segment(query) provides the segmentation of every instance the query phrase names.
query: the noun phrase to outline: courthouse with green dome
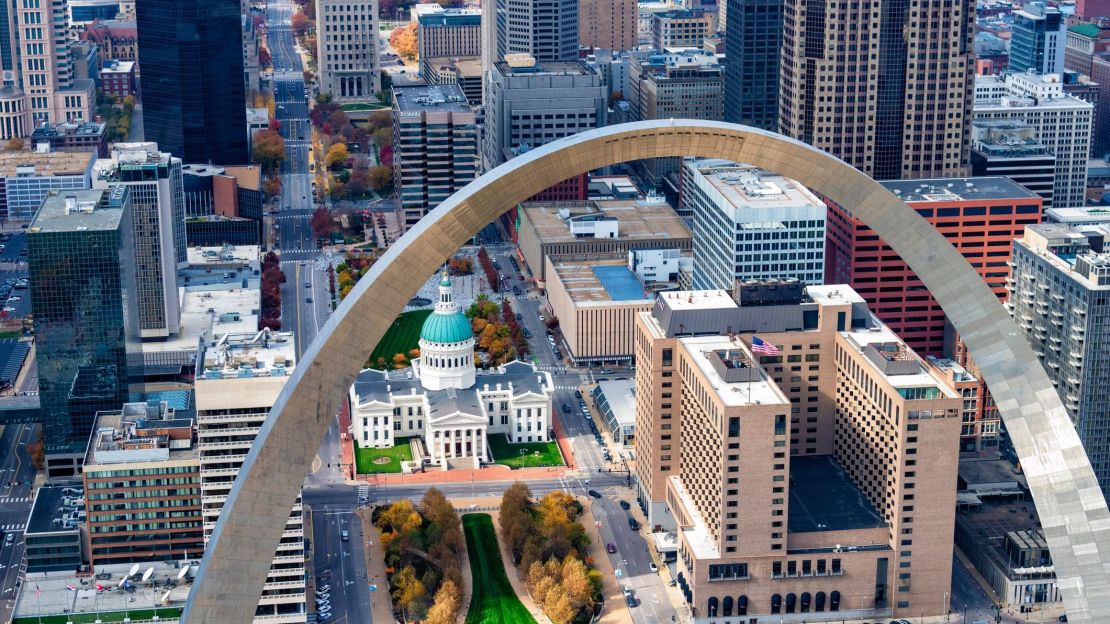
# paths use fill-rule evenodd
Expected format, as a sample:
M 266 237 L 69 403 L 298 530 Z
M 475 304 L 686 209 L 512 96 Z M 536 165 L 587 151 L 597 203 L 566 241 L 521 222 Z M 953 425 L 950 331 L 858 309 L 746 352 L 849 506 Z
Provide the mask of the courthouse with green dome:
M 478 372 L 474 357 L 475 340 L 470 323 L 454 301 L 450 278 L 445 273 L 439 287 L 440 293 L 433 312 L 422 326 L 419 343 L 421 356 L 414 360 L 412 368 L 399 371 L 362 370 L 350 390 L 353 434 L 360 448 L 390 448 L 400 438 L 418 438 L 423 444 L 422 463 L 447 469 L 451 467 L 473 468 L 492 461 L 488 440 L 490 434 L 506 434 L 511 443 L 545 442 L 550 440 L 553 383 L 549 373 L 539 371 L 531 364 L 515 361 L 488 371 Z

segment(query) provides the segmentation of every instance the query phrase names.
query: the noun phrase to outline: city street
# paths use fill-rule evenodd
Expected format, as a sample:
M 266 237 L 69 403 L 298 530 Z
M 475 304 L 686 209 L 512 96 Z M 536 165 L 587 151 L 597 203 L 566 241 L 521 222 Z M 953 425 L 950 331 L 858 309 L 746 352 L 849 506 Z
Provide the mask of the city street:
M 361 523 L 354 514 L 355 493 L 353 488 L 344 487 L 336 490 L 325 488 L 311 495 L 307 489 L 304 495 L 305 504 L 310 505 L 313 525 L 312 537 L 317 589 L 327 585 L 332 621 L 371 622 L 370 594 L 365 566 L 364 538 Z M 345 496 L 336 498 L 330 494 L 340 491 L 345 492 Z M 348 540 L 343 542 L 342 531 L 348 531 Z M 309 603 L 315 604 L 315 596 L 309 596 Z
M 0 447 L 3 459 L 0 463 L 0 529 L 2 533 L 0 544 L 0 621 L 8 621 L 12 613 L 23 552 L 23 530 L 29 514 L 33 497 L 32 483 L 35 477 L 35 471 L 26 445 L 35 441 L 33 425 L 7 425 L 0 436 Z M 6 542 L 8 532 L 15 535 L 11 543 Z

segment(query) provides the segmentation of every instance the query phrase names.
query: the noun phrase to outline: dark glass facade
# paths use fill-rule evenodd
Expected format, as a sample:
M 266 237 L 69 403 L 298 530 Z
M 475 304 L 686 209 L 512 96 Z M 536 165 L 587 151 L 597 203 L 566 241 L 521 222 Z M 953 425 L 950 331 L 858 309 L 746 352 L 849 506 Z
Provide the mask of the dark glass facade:
M 221 246 L 225 244 L 238 245 L 259 245 L 261 239 L 260 222 L 251 219 L 211 216 L 192 218 L 186 222 L 188 244 L 192 246 Z
M 101 199 L 90 213 L 69 210 L 63 197 L 56 195 L 48 197 L 28 233 L 28 260 L 36 339 L 36 355 L 45 450 L 48 455 L 85 452 L 96 411 L 116 409 L 128 399 L 127 356 L 133 341 L 128 338 L 128 328 L 134 321 L 128 288 L 134 282 L 133 269 L 123 255 L 131 248 L 129 198 L 126 192 L 80 191 L 75 195 L 85 201 L 94 196 Z
M 783 0 L 727 0 L 726 70 L 724 88 L 724 115 L 727 122 L 748 125 L 772 131 L 777 129 L 780 60 L 783 30 Z
M 144 0 L 136 4 L 139 58 L 142 69 L 142 97 L 145 140 L 157 142 L 161 149 L 190 162 L 211 163 L 228 165 L 245 163 L 248 159 L 243 56 L 239 0 Z

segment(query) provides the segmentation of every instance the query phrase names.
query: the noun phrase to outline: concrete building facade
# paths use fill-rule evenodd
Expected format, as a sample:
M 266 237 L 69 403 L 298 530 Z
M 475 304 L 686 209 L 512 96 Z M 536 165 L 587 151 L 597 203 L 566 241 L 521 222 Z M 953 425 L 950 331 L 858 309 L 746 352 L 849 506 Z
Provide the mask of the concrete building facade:
M 932 3 L 911 9 L 906 3 L 885 0 L 878 3 L 842 2 L 825 6 L 819 17 L 813 4 L 804 0 L 785 0 L 778 131 L 829 152 L 879 180 L 966 175 L 969 157 L 969 138 L 974 62 L 975 1 L 960 0 L 947 4 Z M 857 50 L 824 44 L 855 32 Z
M 979 76 L 975 78 L 974 121 L 1010 121 L 1026 123 L 1034 128 L 1039 139 L 1056 157 L 1056 169 L 1052 202 L 1054 207 L 1075 207 L 1084 205 L 1089 152 L 1093 122 L 1094 106 L 1065 93 L 1060 75 L 1011 74 L 1004 77 L 992 76 Z
M 667 48 L 701 48 L 706 38 L 711 34 L 710 29 L 711 20 L 709 15 L 701 9 L 674 9 L 664 12 L 660 12 L 652 14 L 651 39 L 652 47 L 657 50 L 663 50 Z
M 344 102 L 372 100 L 380 89 L 379 36 L 377 6 L 376 0 L 315 0 L 316 6 L 318 47 L 319 47 L 318 78 L 320 93 L 330 95 L 337 101 Z
M 92 188 L 93 171 L 96 155 L 91 152 L 37 152 L 0 152 L 0 213 L 5 219 L 15 221 L 30 221 L 50 191 L 86 190 Z
M 137 285 L 138 289 L 133 295 L 136 299 L 139 312 L 138 336 L 143 340 L 165 339 L 179 331 L 180 311 L 177 277 L 177 270 L 187 264 L 187 246 L 185 226 L 185 208 L 181 160 L 166 152 L 160 152 L 154 143 L 117 143 L 112 146 L 111 159 L 96 161 L 93 185 L 97 188 L 126 187 L 132 199 L 132 223 Z
M 428 212 L 477 177 L 480 161 L 477 125 L 474 112 L 459 85 L 430 86 L 399 87 L 393 88 L 394 178 L 405 228 L 411 228 Z
M 479 57 L 481 53 L 481 11 L 472 9 L 444 9 L 443 11 L 421 14 L 418 19 L 418 53 L 421 64 L 421 73 L 426 77 L 433 73 L 429 61 L 436 58 Z M 472 103 L 477 105 L 481 100 Z
M 579 3 L 575 0 L 493 0 L 490 4 L 490 10 L 493 14 L 488 19 L 491 58 L 483 64 L 487 69 L 504 60 L 506 55 L 525 54 L 540 62 L 570 62 L 578 58 L 579 38 Z
M 195 392 L 204 538 L 207 545 L 238 473 L 283 386 L 288 380 L 296 363 L 294 337 L 291 332 L 271 332 L 267 330 L 261 333 L 229 334 L 203 345 L 197 356 Z M 303 509 L 299 494 L 284 527 L 258 603 L 256 615 L 267 616 L 264 621 L 279 624 L 298 624 L 306 621 L 306 584 Z
M 1073 226 L 1047 223 L 1027 226 L 1022 237 L 1013 242 L 1013 277 L 1008 305 L 1014 320 L 1045 366 L 1074 423 L 1104 492 L 1110 491 L 1110 404 L 1104 394 L 1110 375 L 1102 350 L 1109 332 L 1110 256 L 1105 244 L 1110 235 L 1107 225 Z
M 687 162 L 688 174 L 683 183 L 683 204 L 692 208 L 693 236 L 693 287 L 698 290 L 730 289 L 736 280 L 775 278 L 791 278 L 810 284 L 820 284 L 824 281 L 827 207 L 824 202 L 797 182 L 751 166 L 737 165 L 703 167 L 694 162 Z
M 823 620 L 932 615 L 945 613 L 933 597 L 949 590 L 952 557 L 940 543 L 952 543 L 952 515 L 914 513 L 953 504 L 960 397 L 947 389 L 893 333 L 867 311 L 866 304 L 846 286 L 739 286 L 737 300 L 723 291 L 666 292 L 637 321 L 637 407 L 636 442 L 641 499 L 653 528 L 677 531 L 678 583 L 698 622 L 720 621 L 722 617 Z M 755 337 L 778 348 L 774 355 L 751 352 Z M 739 502 L 769 497 L 770 504 L 743 505 Z
M 486 124 L 484 154 L 484 168 L 491 168 L 521 153 L 552 141 L 605 125 L 608 93 L 596 69 L 581 61 L 559 62 L 544 62 L 540 59 L 520 56 L 493 65 L 486 104 Z

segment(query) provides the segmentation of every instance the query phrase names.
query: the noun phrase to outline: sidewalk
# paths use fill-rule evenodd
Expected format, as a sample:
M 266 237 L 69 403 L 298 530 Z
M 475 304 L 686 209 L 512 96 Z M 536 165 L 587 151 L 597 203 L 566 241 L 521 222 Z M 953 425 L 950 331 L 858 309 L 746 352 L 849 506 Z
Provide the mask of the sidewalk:
M 385 554 L 381 543 L 379 531 L 371 521 L 372 508 L 364 507 L 356 510 L 356 514 L 362 522 L 363 530 L 363 535 L 367 537 L 367 542 L 365 550 L 367 560 L 366 564 L 368 583 L 378 586 L 377 590 L 371 593 L 371 613 L 373 621 L 377 624 L 395 623 L 389 596 L 389 584 L 385 571 L 384 558 Z
M 579 501 L 583 502 L 584 512 L 580 520 L 584 526 L 591 541 L 588 551 L 588 556 L 601 574 L 602 582 L 603 612 L 598 620 L 599 624 L 629 624 L 633 622 L 630 612 L 626 605 L 611 562 L 604 546 L 604 542 L 600 535 L 598 524 L 592 512 L 592 499 L 578 497 Z
M 395 473 L 391 474 L 357 475 L 356 480 L 377 486 L 386 485 L 453 483 L 468 482 L 511 481 L 524 481 L 542 479 L 562 479 L 570 470 L 565 467 L 525 468 L 513 470 L 503 465 L 491 465 L 477 469 L 453 469 L 445 471 L 433 468 L 425 472 L 410 474 Z

